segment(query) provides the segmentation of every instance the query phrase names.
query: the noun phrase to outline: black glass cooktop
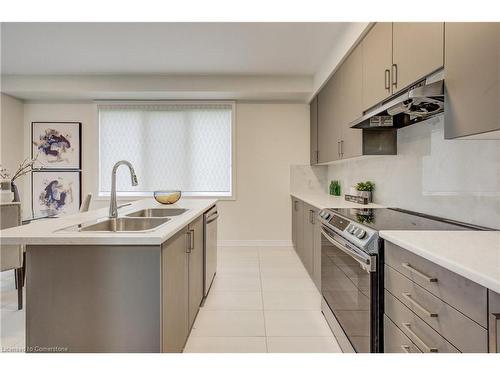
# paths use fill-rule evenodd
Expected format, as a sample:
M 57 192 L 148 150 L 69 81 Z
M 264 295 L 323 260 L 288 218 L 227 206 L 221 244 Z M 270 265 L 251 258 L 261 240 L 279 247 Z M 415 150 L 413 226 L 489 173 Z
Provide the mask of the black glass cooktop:
M 415 212 L 394 208 L 377 208 L 371 209 L 367 208 L 359 209 L 341 209 L 335 208 L 330 210 L 335 212 L 349 219 L 372 228 L 378 231 L 383 230 L 475 230 L 491 230 L 491 229 L 432 216 Z

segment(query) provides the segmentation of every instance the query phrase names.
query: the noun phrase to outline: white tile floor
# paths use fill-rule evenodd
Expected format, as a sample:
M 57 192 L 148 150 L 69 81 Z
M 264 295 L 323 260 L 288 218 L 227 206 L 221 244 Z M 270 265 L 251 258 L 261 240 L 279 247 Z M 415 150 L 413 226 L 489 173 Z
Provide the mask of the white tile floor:
M 217 275 L 209 295 L 199 313 L 185 348 L 185 352 L 207 353 L 212 352 L 272 353 L 295 352 L 340 352 L 340 349 L 321 312 L 320 304 L 321 298 L 308 274 L 293 249 L 286 247 L 220 247 Z M 17 292 L 14 287 L 14 273 L 9 271 L 0 273 L 1 297 L 0 347 L 4 350 L 23 349 L 25 340 L 25 310 L 17 311 Z
M 15 288 L 14 271 L 0 272 L 0 286 L 1 290 L 0 299 L 1 309 L 0 313 L 1 317 L 0 322 L 0 351 L 20 351 L 24 350 L 25 342 L 25 309 L 21 310 L 17 310 L 17 291 Z
M 209 295 L 198 315 L 184 351 L 201 353 L 218 352 L 278 353 L 341 352 L 321 312 L 321 296 L 292 248 L 286 247 L 219 247 L 219 254 L 217 275 Z

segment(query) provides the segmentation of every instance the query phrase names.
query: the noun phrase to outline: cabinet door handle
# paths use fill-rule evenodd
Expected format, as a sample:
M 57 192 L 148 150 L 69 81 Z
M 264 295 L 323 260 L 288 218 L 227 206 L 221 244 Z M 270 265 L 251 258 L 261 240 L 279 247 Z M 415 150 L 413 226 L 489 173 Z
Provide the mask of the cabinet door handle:
M 195 247 L 194 240 L 194 236 L 195 232 L 194 229 L 191 229 L 190 232 L 191 233 L 190 236 L 190 250 L 193 250 Z
M 410 346 L 408 345 L 401 345 L 401 349 L 406 353 L 411 353 Z
M 340 154 L 341 156 L 340 151 L 340 141 L 337 142 L 337 148 L 338 156 L 340 159 Z
M 438 317 L 438 315 L 437 313 L 433 313 L 424 308 L 423 306 L 412 298 L 410 293 L 402 293 L 402 296 L 409 302 L 423 312 L 426 316 L 431 317 Z
M 298 211 L 297 204 L 298 206 L 298 202 L 296 199 L 294 202 L 294 210 L 297 211 Z
M 490 345 L 489 352 L 492 353 L 500 353 L 500 342 L 498 342 L 499 329 L 500 321 L 500 313 L 491 313 L 490 316 L 489 327 L 490 325 L 490 334 L 489 332 L 490 340 Z
M 311 221 L 310 219 L 311 224 L 313 224 L 314 226 L 315 222 L 315 214 L 314 210 L 310 210 L 310 215 Z
M 414 268 L 408 263 L 402 263 L 401 266 L 407 269 L 414 274 L 431 283 L 434 282 L 438 282 L 438 279 L 434 277 L 430 277 Z
M 426 352 L 438 352 L 438 349 L 433 347 L 429 347 L 411 328 L 411 324 L 409 323 L 402 323 L 402 324 L 407 331 L 415 340 L 419 342 Z
M 397 87 L 398 75 L 398 69 L 397 64 L 392 64 L 392 85 L 395 87 Z
M 316 163 L 319 163 L 319 150 L 317 150 L 316 153 Z
M 390 71 L 391 70 L 387 69 L 384 71 L 385 77 L 384 75 L 385 83 L 385 89 L 390 91 Z
M 191 230 L 188 230 L 186 233 L 186 253 L 191 253 L 191 245 L 192 239 L 191 241 L 192 234 Z
M 340 156 L 342 159 L 344 154 L 343 150 L 343 146 L 344 142 L 342 139 L 340 142 Z

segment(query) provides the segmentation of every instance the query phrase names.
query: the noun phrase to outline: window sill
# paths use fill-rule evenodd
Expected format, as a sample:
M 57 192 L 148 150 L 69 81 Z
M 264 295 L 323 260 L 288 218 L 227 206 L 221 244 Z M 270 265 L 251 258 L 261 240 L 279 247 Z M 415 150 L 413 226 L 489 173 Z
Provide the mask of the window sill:
M 216 195 L 201 195 L 183 194 L 181 198 L 192 199 L 216 199 L 220 201 L 236 201 L 236 196 Z M 125 194 L 117 194 L 117 201 L 132 201 L 139 200 L 147 198 L 153 198 L 152 194 L 131 195 Z M 110 197 L 110 193 L 100 193 L 96 196 L 92 198 L 96 201 L 109 201 Z

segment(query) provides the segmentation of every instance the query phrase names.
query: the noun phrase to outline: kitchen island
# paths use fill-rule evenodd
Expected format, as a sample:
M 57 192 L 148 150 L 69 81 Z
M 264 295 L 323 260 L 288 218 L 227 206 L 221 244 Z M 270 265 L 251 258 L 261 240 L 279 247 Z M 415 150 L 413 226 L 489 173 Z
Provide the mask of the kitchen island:
M 216 200 L 196 199 L 183 199 L 173 205 L 163 206 L 151 199 L 144 199 L 119 210 L 119 217 L 126 217 L 151 208 L 181 208 L 169 220 L 150 230 L 117 232 L 102 230 L 84 230 L 97 223 L 107 220 L 107 208 L 59 218 L 42 221 L 1 231 L 1 244 L 26 244 L 26 352 L 181 352 L 197 313 L 203 297 L 204 248 L 203 213 L 215 205 Z M 126 220 L 142 220 L 146 218 L 134 217 Z

